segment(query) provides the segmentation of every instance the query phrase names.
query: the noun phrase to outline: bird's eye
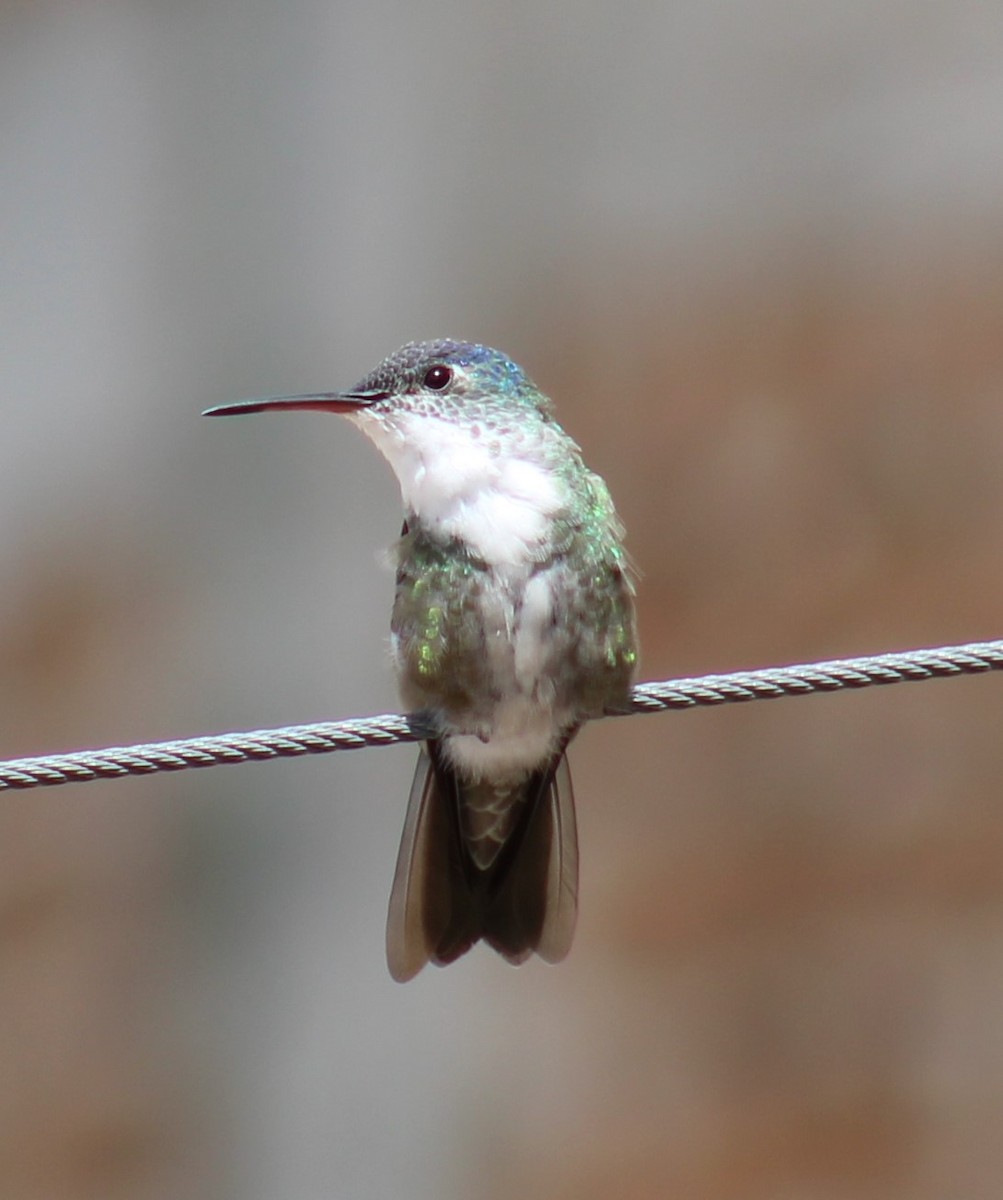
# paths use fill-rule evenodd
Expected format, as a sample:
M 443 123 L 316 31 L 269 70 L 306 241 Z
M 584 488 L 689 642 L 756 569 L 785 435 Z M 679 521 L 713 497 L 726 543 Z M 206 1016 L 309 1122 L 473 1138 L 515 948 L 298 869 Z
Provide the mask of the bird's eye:
M 423 381 L 424 386 L 432 390 L 444 390 L 451 382 L 453 378 L 453 372 L 451 368 L 442 364 L 438 364 L 429 368 L 424 376 Z

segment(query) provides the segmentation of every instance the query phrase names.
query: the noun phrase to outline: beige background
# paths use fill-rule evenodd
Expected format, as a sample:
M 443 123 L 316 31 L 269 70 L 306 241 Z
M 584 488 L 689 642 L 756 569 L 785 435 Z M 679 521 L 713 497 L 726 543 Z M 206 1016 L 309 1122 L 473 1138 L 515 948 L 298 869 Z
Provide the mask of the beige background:
M 83 2 L 0 5 L 0 755 L 14 755 L 386 711 L 396 706 L 384 644 L 392 583 L 377 559 L 400 521 L 391 474 L 350 427 L 319 416 L 203 423 L 200 408 L 247 395 L 349 384 L 405 339 L 446 334 L 502 345 L 536 377 L 615 494 L 641 571 L 645 678 L 999 636 L 1003 590 L 1003 11 L 977 3 L 497 4 Z M 569 962 L 512 971 L 483 951 L 400 988 L 386 976 L 381 929 L 414 751 L 408 748 L 8 796 L 0 802 L 0 1194 L 18 1200 L 180 1197 L 700 1197 L 917 1200 L 997 1195 L 1003 1166 L 1003 759 L 1001 679 L 982 679 L 597 724 L 574 747 L 583 859 L 581 927 Z

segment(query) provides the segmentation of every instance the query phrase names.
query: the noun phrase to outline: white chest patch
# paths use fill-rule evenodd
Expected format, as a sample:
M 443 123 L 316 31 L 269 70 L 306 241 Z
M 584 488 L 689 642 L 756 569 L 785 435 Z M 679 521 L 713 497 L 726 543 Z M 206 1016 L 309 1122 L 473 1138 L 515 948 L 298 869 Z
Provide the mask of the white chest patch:
M 557 479 L 541 465 L 530 460 L 493 453 L 488 443 L 455 423 L 413 414 L 402 414 L 392 427 L 361 412 L 354 420 L 384 454 L 397 475 L 405 507 L 430 528 L 463 541 L 489 565 L 518 564 L 545 537 L 549 521 L 560 510 L 563 501 Z

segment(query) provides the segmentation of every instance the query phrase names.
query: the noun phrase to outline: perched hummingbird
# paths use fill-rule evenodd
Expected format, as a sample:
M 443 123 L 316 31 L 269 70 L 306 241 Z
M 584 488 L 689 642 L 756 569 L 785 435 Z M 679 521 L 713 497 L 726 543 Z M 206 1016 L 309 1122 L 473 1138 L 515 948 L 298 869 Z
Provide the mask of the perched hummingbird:
M 425 710 L 436 732 L 421 752 L 413 782 L 391 895 L 387 927 L 387 959 L 392 977 L 409 980 L 429 961 L 445 966 L 482 938 L 511 963 L 521 963 L 535 951 L 548 962 L 561 961 L 570 949 L 577 909 L 578 838 L 565 750 L 583 721 L 627 700 L 637 660 L 633 589 L 619 521 L 604 481 L 585 466 L 579 447 L 556 422 L 550 402 L 519 367 L 501 352 L 481 345 L 444 339 L 406 344 L 348 391 L 251 400 L 210 409 L 207 416 L 301 409 L 345 414 L 375 442 L 396 473 L 406 514 L 395 550 L 396 584 L 391 644 L 401 698 L 408 710 Z

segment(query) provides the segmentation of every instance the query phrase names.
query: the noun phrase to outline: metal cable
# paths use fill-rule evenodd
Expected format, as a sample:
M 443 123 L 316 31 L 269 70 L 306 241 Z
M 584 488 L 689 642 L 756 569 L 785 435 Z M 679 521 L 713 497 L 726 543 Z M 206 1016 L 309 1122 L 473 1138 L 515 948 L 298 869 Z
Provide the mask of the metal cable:
M 434 733 L 421 714 L 407 715 L 394 714 L 241 733 L 233 733 L 156 743 L 43 756 L 0 762 L 0 792 L 186 769 L 419 741 Z M 937 648 L 639 684 L 633 688 L 629 704 L 623 710 L 608 710 L 606 716 L 622 716 L 751 701 L 1003 670 L 1003 641 L 989 641 Z

